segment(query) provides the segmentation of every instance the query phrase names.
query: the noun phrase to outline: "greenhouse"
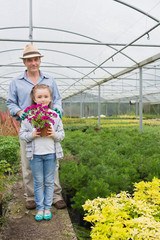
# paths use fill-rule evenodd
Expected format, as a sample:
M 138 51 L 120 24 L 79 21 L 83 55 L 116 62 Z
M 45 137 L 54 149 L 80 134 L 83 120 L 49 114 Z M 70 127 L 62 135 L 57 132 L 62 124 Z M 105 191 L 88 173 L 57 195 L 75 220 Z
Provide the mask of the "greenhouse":
M 159 24 L 159 1 L 127 1 L 111 0 L 107 1 L 103 0 L 97 1 L 77 1 L 47 1 L 43 3 L 37 0 L 31 1 L 13 1 L 2 3 L 1 12 L 0 41 L 1 41 L 0 50 L 1 57 L 0 70 L 0 96 L 5 101 L 7 97 L 9 84 L 14 77 L 21 73 L 24 67 L 20 57 L 26 44 L 31 43 L 36 44 L 41 53 L 44 55 L 41 66 L 42 70 L 52 75 L 56 81 L 62 97 L 65 112 L 65 103 L 72 103 L 78 100 L 73 97 L 79 94 L 78 102 L 86 102 L 95 103 L 99 101 L 107 103 L 130 103 L 130 101 L 134 101 L 153 104 L 159 104 L 159 82 L 160 78 L 159 63 L 160 54 L 159 49 L 159 41 L 160 37 Z M 83 99 L 80 94 L 84 95 Z
M 69 206 L 80 212 L 80 217 L 94 227 L 89 238 L 84 239 L 121 239 L 125 240 L 140 239 L 147 240 L 160 239 L 160 218 L 157 212 L 160 204 L 158 200 L 160 193 L 155 187 L 160 185 L 159 139 L 160 125 L 160 0 L 78 0 L 6 0 L 1 2 L 0 15 L 1 19 L 0 24 L 0 156 L 0 180 L 5 179 L 17 171 L 18 167 L 13 163 L 16 158 L 20 161 L 18 136 L 20 128 L 20 123 L 9 111 L 7 105 L 10 83 L 26 70 L 22 57 L 26 45 L 32 45 L 37 47 L 41 57 L 40 71 L 53 77 L 57 85 L 62 101 L 62 120 L 65 132 L 65 139 L 61 142 L 64 150 L 64 158 L 60 163 L 60 180 L 63 186 L 64 195 Z M 114 224 L 113 236 L 108 224 L 106 230 L 108 235 L 102 236 L 103 223 L 102 219 L 109 215 L 112 202 L 120 209 L 125 212 L 123 216 L 121 212 L 117 213 L 114 207 L 115 214 L 111 215 L 110 221 Z M 1 191 L 5 193 L 6 181 L 0 183 L 0 218 L 2 214 L 1 205 Z M 145 197 L 146 205 L 146 210 L 140 205 L 141 197 Z M 145 223 L 139 226 L 135 219 L 138 214 L 140 222 Z M 120 218 L 125 219 L 123 223 L 116 221 Z M 145 184 L 147 196 L 142 191 Z M 131 201 L 136 209 L 141 209 L 134 212 Z M 104 212 L 100 209 L 105 205 Z M 123 199 L 126 207 L 122 206 Z M 149 205 L 149 196 L 152 200 Z M 132 215 L 128 209 L 132 209 Z M 88 215 L 82 215 L 88 211 Z M 149 222 L 151 227 L 149 232 Z

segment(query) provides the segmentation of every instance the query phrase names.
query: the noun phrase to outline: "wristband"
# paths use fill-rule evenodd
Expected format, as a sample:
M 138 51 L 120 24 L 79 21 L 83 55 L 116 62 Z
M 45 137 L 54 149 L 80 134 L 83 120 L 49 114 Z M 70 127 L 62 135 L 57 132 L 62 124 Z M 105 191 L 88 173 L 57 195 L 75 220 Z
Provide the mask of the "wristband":
M 28 115 L 23 111 L 21 111 L 19 115 L 20 119 L 24 120 L 26 115 Z
M 54 110 L 57 114 L 58 113 L 60 118 L 62 119 L 62 115 L 60 111 L 56 108 L 52 110 Z

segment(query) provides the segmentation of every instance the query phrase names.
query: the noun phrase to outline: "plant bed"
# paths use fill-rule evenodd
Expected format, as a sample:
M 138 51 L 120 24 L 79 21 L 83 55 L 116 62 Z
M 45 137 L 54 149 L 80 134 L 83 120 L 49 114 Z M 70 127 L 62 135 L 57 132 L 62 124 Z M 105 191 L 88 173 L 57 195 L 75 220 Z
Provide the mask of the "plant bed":
M 92 224 L 92 228 L 91 235 L 92 239 L 115 239 L 132 240 L 136 239 L 147 240 L 156 240 L 160 239 L 160 215 L 159 211 L 160 207 L 160 180 L 156 178 L 153 178 L 152 182 L 144 182 L 144 181 L 134 184 L 135 187 L 133 196 L 126 192 L 121 192 L 118 194 L 113 194 L 106 198 L 97 198 L 93 200 L 87 200 L 83 206 L 83 207 L 86 212 L 84 219 Z
M 82 240 L 87 240 L 91 239 L 90 234 L 91 228 L 91 224 L 88 222 L 84 220 L 84 216 L 78 211 L 70 207 L 67 207 L 69 215 L 75 231 L 76 233 L 77 239 L 79 240 L 84 239 Z
M 62 142 L 65 157 L 60 163 L 60 181 L 66 194 L 70 197 L 70 206 L 77 211 L 83 216 L 84 213 L 82 207 L 86 200 L 90 199 L 92 200 L 98 197 L 104 198 L 111 195 L 112 193 L 117 194 L 122 191 L 128 191 L 131 195 L 133 192 L 133 182 L 148 181 L 153 180 L 153 177 L 160 177 L 160 161 L 159 157 L 160 153 L 160 142 L 159 137 L 160 131 L 160 127 L 149 127 L 145 126 L 142 134 L 137 127 L 123 128 L 102 129 L 99 131 L 95 131 L 94 128 L 88 128 L 84 133 L 80 130 L 74 131 L 66 130 L 66 137 Z
M 2 194 L 0 192 L 0 216 L 2 216 Z
M 16 175 L 19 170 L 20 166 L 19 161 L 20 163 L 19 150 L 19 144 L 18 137 L 12 136 L 7 136 L 7 137 L 0 135 L 0 193 L 0 214 L 1 218 L 0 225 L 4 223 L 6 218 L 5 215 L 8 203 L 10 199 L 11 194 L 12 194 L 10 189 L 15 180 L 16 182 L 17 177 Z

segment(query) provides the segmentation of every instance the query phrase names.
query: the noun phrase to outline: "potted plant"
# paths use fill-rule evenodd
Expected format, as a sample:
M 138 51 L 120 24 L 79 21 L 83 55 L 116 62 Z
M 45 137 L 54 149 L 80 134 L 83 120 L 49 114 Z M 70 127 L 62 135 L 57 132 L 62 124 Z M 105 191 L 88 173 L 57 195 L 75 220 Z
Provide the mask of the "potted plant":
M 57 114 L 56 113 L 51 111 L 48 106 L 42 106 L 42 104 L 37 104 L 39 105 L 34 105 L 27 107 L 24 111 L 26 115 L 25 116 L 25 117 L 33 126 L 35 128 L 40 132 L 40 136 L 45 136 L 47 135 L 48 127 L 49 129 L 51 122 L 54 126 L 55 123 L 54 118 L 57 118 Z

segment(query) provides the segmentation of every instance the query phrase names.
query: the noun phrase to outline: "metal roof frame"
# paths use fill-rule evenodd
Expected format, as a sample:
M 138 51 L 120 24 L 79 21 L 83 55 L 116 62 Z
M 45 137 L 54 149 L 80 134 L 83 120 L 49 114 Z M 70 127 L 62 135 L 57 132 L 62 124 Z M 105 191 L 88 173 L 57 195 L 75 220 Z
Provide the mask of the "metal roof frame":
M 142 32 L 130 41 L 125 43 L 110 41 L 106 42 L 90 35 L 79 31 L 74 31 L 70 29 L 47 26 L 39 26 L 35 24 L 33 26 L 33 13 L 34 8 L 32 0 L 29 0 L 29 25 L 0 26 L 0 32 L 23 30 L 28 30 L 29 33 L 28 38 L 2 38 L 0 34 L 0 43 L 11 44 L 10 48 L 0 48 L 0 56 L 8 55 L 23 51 L 21 43 L 31 43 L 40 44 L 39 49 L 47 54 L 52 53 L 56 54 L 62 58 L 74 59 L 78 64 L 66 64 L 59 62 L 57 63 L 53 61 L 49 60 L 42 62 L 41 67 L 43 69 L 48 73 L 52 73 L 58 84 L 63 100 L 70 98 L 75 95 L 84 92 L 88 92 L 92 89 L 101 85 L 103 87 L 108 82 L 117 81 L 117 87 L 121 76 L 125 76 L 131 72 L 137 70 L 142 67 L 153 69 L 153 67 L 149 64 L 156 62 L 160 59 L 160 53 L 150 56 L 142 61 L 139 61 L 127 52 L 129 50 L 134 48 L 145 49 L 157 49 L 158 52 L 160 46 L 158 42 L 156 43 L 144 44 L 140 42 L 145 36 L 149 38 L 151 33 L 157 29 L 159 29 L 160 23 L 159 19 L 143 9 L 119 0 L 110 0 L 111 5 L 113 2 L 130 9 L 140 14 L 153 21 L 151 26 L 147 27 L 145 31 Z M 1 95 L 0 97 L 6 99 L 8 88 L 7 86 L 14 75 L 21 71 L 24 67 L 22 63 L 15 61 L 7 61 L 7 63 L 0 63 L 0 91 Z M 71 46 L 79 48 L 82 46 L 91 46 L 96 48 L 101 47 L 105 47 L 111 51 L 111 54 L 101 61 L 97 62 L 97 59 L 93 59 L 78 51 L 74 53 L 71 49 L 65 50 L 56 48 L 57 44 L 63 46 Z M 34 31 L 42 32 L 43 31 L 66 34 L 68 40 L 63 40 L 37 39 L 33 38 Z M 109 62 L 114 60 L 117 56 L 121 56 L 125 59 L 128 59 L 129 63 L 125 65 L 123 62 L 120 64 L 112 64 Z M 13 48 L 12 43 L 16 43 L 19 47 Z M 76 40 L 70 40 L 70 36 L 75 37 Z M 122 94 L 121 99 L 129 97 Z M 93 75 L 99 70 L 99 74 Z M 50 46 L 49 49 L 43 46 Z M 52 4 L 49 0 L 47 4 Z M 158 2 L 154 6 L 158 6 L 159 2 Z M 114 98 L 118 100 L 120 98 L 116 97 Z M 82 41 L 78 41 L 79 37 Z M 159 70 L 157 66 L 155 70 Z M 55 71 L 51 71 L 51 69 L 55 69 Z M 5 81 L 7 77 L 9 81 Z M 130 97 L 133 97 L 132 93 Z M 83 41 L 84 39 L 88 41 Z M 106 95 L 106 100 L 108 99 Z

